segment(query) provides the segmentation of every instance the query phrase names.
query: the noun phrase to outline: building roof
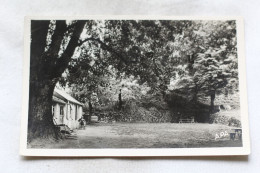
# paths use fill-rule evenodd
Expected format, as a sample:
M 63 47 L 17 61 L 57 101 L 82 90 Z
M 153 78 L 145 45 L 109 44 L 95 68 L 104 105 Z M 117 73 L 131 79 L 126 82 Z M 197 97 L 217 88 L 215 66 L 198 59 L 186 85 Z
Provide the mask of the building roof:
M 61 99 L 53 95 L 52 100 L 54 102 L 62 104 L 66 104 L 66 102 L 65 102 Z
M 59 90 L 55 88 L 53 95 L 58 98 L 64 100 L 65 99 L 67 101 L 71 102 L 75 104 L 81 105 L 81 106 L 84 104 L 78 101 L 74 98 L 68 94 L 64 91 Z

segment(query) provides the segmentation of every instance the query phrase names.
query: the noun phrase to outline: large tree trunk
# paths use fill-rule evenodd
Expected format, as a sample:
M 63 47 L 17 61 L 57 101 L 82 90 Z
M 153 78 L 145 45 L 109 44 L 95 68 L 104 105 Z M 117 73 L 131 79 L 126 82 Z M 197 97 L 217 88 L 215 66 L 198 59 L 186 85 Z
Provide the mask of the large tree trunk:
M 60 135 L 58 131 L 55 127 L 53 122 L 52 107 L 52 98 L 53 92 L 55 85 L 56 84 L 51 81 L 46 81 L 44 82 L 30 85 L 30 95 L 29 108 L 28 129 L 28 142 L 38 137 L 42 137 L 45 138 L 49 137 L 53 137 L 57 139 L 61 136 Z M 49 83 L 51 82 L 52 84 Z
M 58 53 L 65 33 L 67 29 L 66 21 L 56 21 L 56 28 L 52 37 L 52 42 L 48 50 L 46 52 L 46 40 L 50 23 L 49 21 L 40 20 L 42 21 L 31 21 L 31 44 L 30 67 L 30 78 L 29 101 L 28 133 L 28 142 L 38 137 L 50 137 L 59 138 L 59 133 L 56 129 L 53 122 L 52 109 L 52 97 L 55 86 L 57 82 L 66 68 L 67 68 L 75 49 L 78 45 L 78 41 L 81 33 L 84 27 L 85 23 L 84 21 L 77 21 L 74 27 L 72 35 L 67 47 L 61 57 L 58 57 Z
M 28 128 L 28 142 L 38 137 L 53 137 L 58 138 L 58 134 L 55 128 L 53 121 L 52 112 L 51 107 L 52 109 L 52 96 L 53 92 L 56 82 L 53 82 L 48 72 L 48 68 L 52 67 L 47 65 L 47 57 L 44 55 L 46 43 L 46 39 L 50 22 L 51 21 L 31 21 L 31 47 L 30 70 L 30 77 L 29 100 Z

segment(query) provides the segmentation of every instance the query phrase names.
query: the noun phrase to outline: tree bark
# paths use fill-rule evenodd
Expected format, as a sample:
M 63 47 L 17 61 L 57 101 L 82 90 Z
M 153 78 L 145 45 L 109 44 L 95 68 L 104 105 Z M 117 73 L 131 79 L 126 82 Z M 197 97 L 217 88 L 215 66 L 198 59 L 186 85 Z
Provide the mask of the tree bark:
M 123 105 L 122 101 L 121 88 L 118 96 L 119 102 L 119 110 L 123 109 L 122 108 L 122 103 Z
M 192 100 L 194 103 L 197 103 L 198 99 L 198 91 L 197 86 L 194 91 L 194 94 Z
M 212 91 L 210 95 L 211 101 L 210 112 L 213 113 L 214 113 L 214 105 L 215 95 L 215 91 Z
M 91 122 L 91 119 L 93 108 L 91 101 L 91 98 L 88 103 L 89 105 L 89 115 L 88 119 L 89 117 L 88 121 Z
M 71 57 L 72 57 L 77 46 L 78 48 L 79 44 L 78 44 L 80 36 L 84 28 L 86 22 L 84 21 L 77 21 L 76 25 L 75 23 L 75 28 L 66 49 L 64 51 L 60 58 L 57 59 L 57 62 L 53 72 L 52 73 L 53 77 L 60 77 L 63 72 L 65 71 L 68 66 L 70 61 L 71 61 Z
M 194 95 L 192 99 L 193 102 L 196 103 L 198 99 L 197 94 L 198 93 L 194 93 Z
M 42 137 L 45 138 L 49 137 L 53 137 L 57 139 L 61 136 L 60 135 L 58 131 L 55 127 L 53 122 L 52 107 L 52 97 L 54 88 L 56 83 L 49 84 L 49 80 L 45 82 L 35 84 L 31 84 L 30 93 L 29 115 L 28 122 L 28 142 L 38 137 Z

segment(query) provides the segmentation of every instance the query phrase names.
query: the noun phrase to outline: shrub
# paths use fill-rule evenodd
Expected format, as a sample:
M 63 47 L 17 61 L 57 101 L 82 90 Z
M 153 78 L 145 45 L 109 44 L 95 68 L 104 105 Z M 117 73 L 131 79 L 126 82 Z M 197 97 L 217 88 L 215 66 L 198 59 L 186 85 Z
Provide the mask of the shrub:
M 241 124 L 240 120 L 236 119 L 233 117 L 231 117 L 228 121 L 228 125 L 230 126 L 241 127 Z
M 241 127 L 241 123 L 239 119 L 238 121 L 238 119 L 234 117 L 230 117 L 226 115 L 226 112 L 225 114 L 219 113 L 214 113 L 216 114 L 211 114 L 209 119 L 209 123 L 223 124 L 225 125 L 237 127 Z

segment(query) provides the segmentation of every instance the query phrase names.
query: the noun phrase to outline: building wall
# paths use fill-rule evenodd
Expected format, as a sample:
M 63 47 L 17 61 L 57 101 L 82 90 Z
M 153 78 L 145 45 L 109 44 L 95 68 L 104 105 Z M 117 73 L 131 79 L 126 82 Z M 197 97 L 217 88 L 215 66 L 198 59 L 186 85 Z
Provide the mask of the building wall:
M 70 109 L 71 111 L 70 112 L 71 126 L 70 128 L 73 129 L 77 128 L 75 126 L 75 104 L 70 103 L 72 104 L 70 104 Z
M 66 110 L 66 106 L 58 103 L 54 103 L 53 106 L 52 111 L 54 120 L 54 124 L 63 124 L 63 120 L 65 115 Z M 61 107 L 63 107 L 63 115 L 59 114 L 61 113 Z
M 75 129 L 79 128 L 79 121 L 78 121 L 82 116 L 82 106 L 71 103 L 66 103 L 68 104 L 64 105 L 58 103 L 54 103 L 53 106 L 53 112 L 54 124 L 65 124 L 71 129 Z M 63 107 L 63 115 L 59 114 L 61 113 L 60 109 L 62 105 Z
M 69 125 L 69 120 L 68 115 L 69 117 L 68 112 L 68 104 L 66 104 L 65 107 L 65 112 L 63 122 L 62 124 L 65 124 L 69 126 L 68 123 Z
M 82 106 L 78 105 L 77 108 L 78 109 L 77 114 L 77 121 L 76 119 L 77 123 L 77 128 L 79 128 L 80 127 L 78 119 L 79 120 L 83 115 L 82 110 Z

